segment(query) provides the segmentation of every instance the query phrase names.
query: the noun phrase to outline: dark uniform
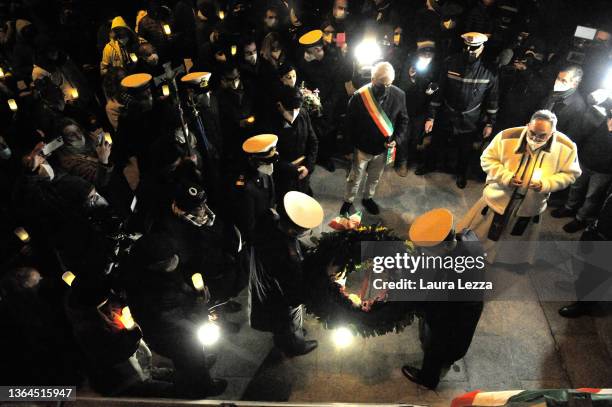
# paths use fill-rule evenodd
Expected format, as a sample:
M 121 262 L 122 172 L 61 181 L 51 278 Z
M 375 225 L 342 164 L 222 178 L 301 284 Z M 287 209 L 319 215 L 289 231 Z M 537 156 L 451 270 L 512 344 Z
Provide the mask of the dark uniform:
M 430 301 L 422 303 L 419 334 L 425 356 L 420 370 L 408 365 L 402 366 L 402 371 L 409 380 L 432 389 L 436 388 L 444 371 L 467 353 L 483 308 L 482 298 L 469 298 L 466 302 L 465 293 L 449 291 L 443 302 L 440 293 L 428 293 L 427 297 Z M 453 229 L 453 215 L 448 209 L 439 208 L 430 211 L 415 219 L 409 231 L 409 237 L 417 247 L 428 249 L 428 255 L 477 258 L 484 255 L 484 250 L 473 230 L 465 229 L 456 235 Z M 435 278 L 444 281 L 455 280 L 457 275 L 454 269 L 435 270 Z M 483 270 L 470 269 L 470 277 L 477 281 L 483 281 Z M 443 245 L 454 240 L 457 245 L 450 251 Z
M 253 237 L 254 231 L 258 222 L 268 213 L 270 208 L 275 208 L 276 203 L 274 182 L 272 176 L 264 174 L 255 170 L 250 170 L 239 176 L 235 183 L 234 190 L 236 197 L 237 225 L 243 235 L 250 242 Z
M 453 141 L 456 145 L 457 162 L 456 171 L 459 186 L 461 177 L 465 180 L 468 167 L 470 154 L 474 143 L 480 142 L 482 138 L 480 134 L 480 120 L 482 116 L 486 116 L 485 122 L 488 127 L 494 125 L 498 108 L 498 83 L 496 73 L 484 64 L 480 58 L 473 62 L 469 61 L 468 56 L 464 54 L 456 54 L 446 59 L 440 72 L 439 85 L 440 89 L 434 96 L 430 104 L 429 117 L 435 121 L 431 148 L 427 151 L 427 167 L 432 168 L 436 165 L 436 155 Z
M 305 294 L 302 268 L 303 256 L 298 235 L 321 224 L 323 217 L 323 209 L 317 201 L 305 194 L 295 191 L 291 191 L 285 195 L 280 215 L 270 210 L 272 216 L 267 216 L 258 226 L 252 248 L 249 288 L 250 324 L 255 329 L 274 333 L 274 344 L 290 356 L 306 354 L 316 348 L 317 341 L 305 341 L 302 327 L 303 317 L 302 305 Z

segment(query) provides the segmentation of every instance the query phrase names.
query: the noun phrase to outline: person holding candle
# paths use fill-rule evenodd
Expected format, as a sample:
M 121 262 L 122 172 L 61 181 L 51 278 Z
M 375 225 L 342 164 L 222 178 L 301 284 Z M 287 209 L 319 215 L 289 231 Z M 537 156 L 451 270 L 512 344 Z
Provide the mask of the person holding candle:
M 460 229 L 467 227 L 473 230 L 484 244 L 488 255 L 487 260 L 491 262 L 500 262 L 509 264 L 532 263 L 536 247 L 530 244 L 527 251 L 524 246 L 515 244 L 516 242 L 537 241 L 542 221 L 541 215 L 546 209 L 549 196 L 552 192 L 559 191 L 574 183 L 581 173 L 577 155 L 577 147 L 567 136 L 556 130 L 557 119 L 554 113 L 547 110 L 540 110 L 533 114 L 527 126 L 507 129 L 497 134 L 481 156 L 481 165 L 488 177 L 482 197 L 470 210 L 459 225 Z
M 101 75 L 105 75 L 110 67 L 120 67 L 130 69 L 138 60 L 136 53 L 139 44 L 138 37 L 134 31 L 128 27 L 125 21 L 121 16 L 117 16 L 112 21 L 111 26 L 111 30 L 109 34 L 109 41 L 103 49 L 102 58 L 100 65 L 100 71 Z
M 209 369 L 214 363 L 216 358 L 198 342 L 196 333 L 200 324 L 208 321 L 208 308 L 197 289 L 192 285 L 191 276 L 187 280 L 182 272 L 182 260 L 179 256 L 178 242 L 166 233 L 155 232 L 147 234 L 138 240 L 130 253 L 130 257 L 124 275 L 124 280 L 129 308 L 134 319 L 142 329 L 146 342 L 155 353 L 171 359 L 175 370 L 173 379 L 175 388 L 175 397 L 186 398 L 202 398 L 218 395 L 224 392 L 228 382 L 222 379 L 214 379 L 210 376 Z

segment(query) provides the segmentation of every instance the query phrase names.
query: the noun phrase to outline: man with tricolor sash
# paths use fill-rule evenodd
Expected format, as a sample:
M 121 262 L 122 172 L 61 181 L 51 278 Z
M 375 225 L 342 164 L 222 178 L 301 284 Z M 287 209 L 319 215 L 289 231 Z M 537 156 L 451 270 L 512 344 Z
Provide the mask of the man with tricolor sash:
M 367 176 L 362 203 L 366 210 L 373 214 L 377 214 L 381 211 L 373 198 L 379 181 L 383 173 L 386 164 L 393 162 L 396 145 L 405 141 L 409 120 L 406 109 L 405 94 L 402 90 L 392 84 L 395 78 L 395 71 L 389 62 L 381 62 L 373 66 L 371 76 L 371 83 L 360 88 L 351 98 L 348 105 L 346 123 L 346 134 L 350 139 L 354 148 L 352 166 L 348 177 L 344 200 L 340 213 L 342 214 L 354 212 L 353 203 L 363 178 Z

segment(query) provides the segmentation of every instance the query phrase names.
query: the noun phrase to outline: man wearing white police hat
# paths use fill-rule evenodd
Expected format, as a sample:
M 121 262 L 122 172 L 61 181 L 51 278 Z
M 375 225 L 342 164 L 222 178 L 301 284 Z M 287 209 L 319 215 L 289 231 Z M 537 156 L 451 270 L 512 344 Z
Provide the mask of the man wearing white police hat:
M 493 68 L 486 66 L 481 57 L 488 37 L 484 34 L 476 32 L 469 32 L 462 35 L 464 42 L 464 52 L 447 57 L 442 66 L 439 79 L 439 91 L 434 94 L 430 103 L 428 117 L 424 126 L 425 133 L 433 133 L 431 146 L 426 150 L 426 163 L 416 171 L 416 175 L 422 175 L 435 169 L 437 159 L 439 154 L 452 145 L 456 144 L 456 185 L 462 190 L 467 184 L 467 173 L 473 149 L 479 149 L 483 139 L 490 138 L 498 109 L 498 80 Z M 485 117 L 484 122 L 481 122 L 481 117 Z
M 276 148 L 278 141 L 278 136 L 271 134 L 261 134 L 249 138 L 243 143 L 242 147 L 247 159 L 247 167 L 243 173 L 237 177 L 234 187 L 237 218 L 237 225 L 248 242 L 252 241 L 257 223 L 268 214 L 270 209 L 276 206 L 274 182 L 272 176 L 274 169 L 274 163 L 279 160 Z
M 315 349 L 318 345 L 317 341 L 304 339 L 305 332 L 302 327 L 302 304 L 306 294 L 304 287 L 302 272 L 302 250 L 298 238 L 309 230 L 318 227 L 323 221 L 324 213 L 320 204 L 313 198 L 301 192 L 291 191 L 285 195 L 277 213 L 272 217 L 268 217 L 264 223 L 260 224 L 253 246 L 254 257 L 251 262 L 249 289 L 250 297 L 250 325 L 255 329 L 274 333 L 274 344 L 288 356 L 296 356 L 308 353 Z

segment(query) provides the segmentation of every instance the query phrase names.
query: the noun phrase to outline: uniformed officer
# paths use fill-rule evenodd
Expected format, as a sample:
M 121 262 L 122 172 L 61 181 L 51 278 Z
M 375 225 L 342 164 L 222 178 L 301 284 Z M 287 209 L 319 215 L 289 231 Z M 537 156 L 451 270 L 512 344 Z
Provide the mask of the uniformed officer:
M 276 149 L 278 137 L 272 134 L 262 134 L 248 138 L 241 147 L 248 157 L 248 167 L 244 173 L 239 176 L 235 183 L 234 189 L 237 193 L 236 202 L 237 225 L 248 243 L 252 242 L 257 223 L 265 216 L 269 214 L 269 209 L 276 207 L 275 190 L 272 174 L 274 169 L 274 163 L 278 161 L 278 153 Z
M 482 300 L 459 301 L 450 293 L 446 301 L 432 301 L 423 303 L 419 330 L 424 356 L 421 369 L 407 365 L 402 366 L 402 373 L 411 381 L 431 389 L 436 389 L 440 379 L 454 362 L 462 358 L 467 352 L 483 308 Z M 422 214 L 412 224 L 409 231 L 409 239 L 421 250 L 431 256 L 455 257 L 464 256 L 476 257 L 484 255 L 484 251 L 475 233 L 467 228 L 456 234 L 453 227 L 453 215 L 448 209 L 438 208 Z M 475 270 L 470 270 L 471 278 L 478 278 Z M 438 270 L 437 277 L 446 271 Z
M 462 35 L 465 45 L 463 53 L 453 55 L 446 59 L 440 72 L 439 89 L 430 102 L 429 116 L 424 125 L 425 134 L 434 131 L 431 145 L 426 154 L 426 164 L 415 171 L 419 176 L 433 170 L 436 164 L 437 154 L 452 142 L 456 145 L 457 162 L 456 167 L 456 183 L 459 188 L 465 188 L 467 182 L 466 178 L 471 152 L 474 146 L 480 147 L 480 140 L 490 137 L 498 109 L 498 86 L 497 77 L 493 70 L 487 67 L 481 58 L 488 36 L 475 32 L 470 32 Z M 486 116 L 482 137 L 479 133 L 481 116 Z
M 250 324 L 255 329 L 274 333 L 274 344 L 288 356 L 296 356 L 308 353 L 315 349 L 318 345 L 317 341 L 304 339 L 302 308 L 305 294 L 303 281 L 302 264 L 303 260 L 299 237 L 311 229 L 320 225 L 324 217 L 323 209 L 315 199 L 301 192 L 291 191 L 284 196 L 278 212 L 273 216 L 265 217 L 263 222 L 258 225 L 253 244 L 254 256 L 251 261 L 249 286 Z

